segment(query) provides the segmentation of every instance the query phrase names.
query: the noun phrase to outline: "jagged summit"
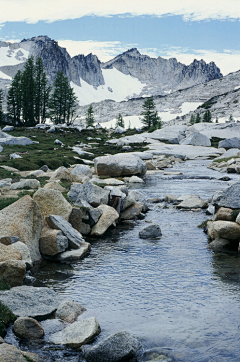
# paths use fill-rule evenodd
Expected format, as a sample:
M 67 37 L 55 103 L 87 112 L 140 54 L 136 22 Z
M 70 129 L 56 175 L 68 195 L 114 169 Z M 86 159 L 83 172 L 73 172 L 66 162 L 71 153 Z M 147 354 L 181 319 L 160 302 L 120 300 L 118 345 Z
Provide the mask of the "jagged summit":
M 40 35 L 28 39 L 24 39 L 18 43 L 14 43 L 0 42 L 0 83 L 10 83 L 10 79 L 15 75 L 18 70 L 24 69 L 24 64 L 28 57 L 34 56 L 34 58 L 41 57 L 50 82 L 53 83 L 57 73 L 60 69 L 73 85 L 75 90 L 79 95 L 79 99 L 83 99 L 82 104 L 86 104 L 107 99 L 118 101 L 141 96 L 158 95 L 162 95 L 171 93 L 179 89 L 183 89 L 201 83 L 205 83 L 211 80 L 222 77 L 221 72 L 214 62 L 207 63 L 203 60 L 199 61 L 195 59 L 190 65 L 185 65 L 177 61 L 177 58 L 165 59 L 161 57 L 153 58 L 145 54 L 141 54 L 137 48 L 131 48 L 107 62 L 101 63 L 96 55 L 91 53 L 86 56 L 82 54 L 71 57 L 66 49 L 59 46 L 58 42 L 45 35 Z

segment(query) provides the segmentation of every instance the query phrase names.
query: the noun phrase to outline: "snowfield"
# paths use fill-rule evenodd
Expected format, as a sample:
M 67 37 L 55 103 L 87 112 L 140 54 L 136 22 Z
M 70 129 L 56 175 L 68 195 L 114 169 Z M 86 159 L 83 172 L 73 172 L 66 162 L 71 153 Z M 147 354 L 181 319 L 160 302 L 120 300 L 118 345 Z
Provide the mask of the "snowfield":
M 125 75 L 116 69 L 115 68 L 111 69 L 102 69 L 105 85 L 100 86 L 96 89 L 80 78 L 81 88 L 72 82 L 71 81 L 71 86 L 74 90 L 79 100 L 80 106 L 88 105 L 94 102 L 100 102 L 106 99 L 110 99 L 119 102 L 138 95 L 142 90 L 145 84 L 140 82 L 138 79 L 133 77 L 129 75 Z
M 8 47 L 1 47 L 0 50 L 0 66 L 12 65 L 16 65 L 23 62 L 27 60 L 30 52 L 22 48 L 19 48 L 15 50 L 10 50 L 10 48 Z

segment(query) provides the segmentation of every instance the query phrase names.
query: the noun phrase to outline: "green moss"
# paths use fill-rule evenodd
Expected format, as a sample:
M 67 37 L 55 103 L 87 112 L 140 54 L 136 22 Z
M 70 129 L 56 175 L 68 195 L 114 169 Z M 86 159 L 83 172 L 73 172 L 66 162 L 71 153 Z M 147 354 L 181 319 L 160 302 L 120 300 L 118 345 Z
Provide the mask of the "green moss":
M 4 281 L 1 281 L 0 284 L 0 290 L 9 290 L 10 288 L 10 287 L 8 283 Z
M 235 209 L 237 210 L 232 210 L 231 214 L 233 221 L 235 221 L 237 217 L 240 212 L 240 209 Z
M 199 225 L 198 224 L 198 228 L 201 228 L 205 230 L 207 229 L 207 222 L 212 220 L 210 219 L 208 219 L 204 221 Z
M 35 362 L 27 356 L 25 355 L 22 356 L 27 360 L 25 361 L 31 362 Z
M 13 314 L 9 308 L 0 302 L 0 335 L 3 335 L 5 328 L 6 327 L 16 319 L 15 315 Z
M 16 182 L 20 180 L 20 175 L 17 174 L 10 171 L 5 170 L 4 168 L 0 167 L 0 180 L 8 178 L 12 178 L 13 182 Z
M 227 158 L 223 158 L 215 160 L 212 161 L 216 163 L 226 162 L 230 160 L 231 159 L 235 158 L 239 158 L 239 156 L 234 156 Z
M 1 210 L 10 205 L 19 199 L 17 198 L 13 198 L 14 197 L 10 198 L 4 198 L 0 199 L 0 210 Z

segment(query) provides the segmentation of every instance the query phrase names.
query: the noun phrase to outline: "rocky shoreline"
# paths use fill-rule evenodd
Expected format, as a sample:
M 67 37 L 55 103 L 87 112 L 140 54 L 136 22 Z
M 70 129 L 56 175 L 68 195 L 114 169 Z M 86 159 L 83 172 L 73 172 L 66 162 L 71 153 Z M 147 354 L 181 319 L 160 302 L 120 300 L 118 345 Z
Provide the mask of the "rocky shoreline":
M 177 197 L 169 194 L 162 199 L 158 198 L 145 199 L 144 195 L 139 191 L 128 189 L 131 184 L 143 184 L 147 175 L 155 172 L 174 177 L 181 177 L 181 174 L 170 170 L 173 166 L 184 162 L 190 155 L 206 159 L 213 155 L 224 159 L 234 157 L 223 169 L 231 174 L 227 166 L 235 165 L 235 173 L 238 173 L 238 148 L 234 154 L 222 148 L 218 150 L 205 146 L 191 145 L 192 151 L 183 145 L 182 151 L 175 149 L 175 144 L 163 145 L 159 142 L 157 151 L 153 151 L 154 146 L 150 144 L 148 152 L 123 153 L 98 157 L 94 161 L 94 169 L 87 165 L 73 165 L 68 168 L 62 166 L 54 171 L 49 170 L 46 165 L 39 170 L 23 171 L 4 166 L 5 170 L 24 176 L 22 180 L 15 182 L 11 179 L 1 179 L 1 197 L 8 198 L 21 189 L 28 193 L 0 211 L 0 283 L 11 288 L 1 292 L 0 302 L 8 307 L 16 317 L 13 327 L 13 332 L 18 338 L 29 341 L 42 339 L 44 330 L 39 322 L 54 315 L 56 319 L 63 321 L 62 329 L 52 334 L 50 341 L 57 346 L 61 345 L 82 351 L 84 358 L 88 361 L 113 361 L 130 360 L 145 353 L 138 338 L 126 332 L 119 332 L 93 345 L 81 348 L 95 339 L 101 331 L 101 327 L 95 317 L 78 320 L 78 316 L 84 313 L 84 308 L 73 300 L 63 300 L 60 295 L 48 288 L 36 287 L 25 285 L 29 281 L 26 272 L 43 258 L 48 262 L 73 263 L 87 255 L 91 256 L 91 244 L 85 241 L 86 237 L 94 238 L 103 237 L 108 228 L 114 228 L 119 223 L 128 223 L 137 219 L 142 220 L 153 205 L 164 208 L 169 207 L 196 212 L 206 208 L 208 214 L 213 215 L 212 220 L 207 222 L 207 230 L 210 242 L 208 247 L 213 250 L 238 249 L 240 237 L 240 222 L 238 214 L 240 208 L 239 195 L 239 182 L 235 183 L 222 192 L 212 196 L 212 200 L 205 200 L 197 195 L 182 195 Z M 21 351 L 1 340 L 0 345 L 0 360 L 9 361 L 41 361 L 41 356 Z M 162 237 L 160 225 L 152 223 L 140 231 L 140 237 L 149 239 Z M 158 132 L 159 136 L 172 139 L 174 131 L 177 138 L 182 134 L 182 129 L 163 130 L 164 136 Z M 122 145 L 133 144 L 135 135 L 131 139 L 121 138 Z M 39 180 L 43 175 L 48 178 L 42 188 Z M 68 189 L 63 187 L 64 183 L 68 185 Z M 214 161 L 208 168 L 213 167 Z M 166 153 L 162 151 L 165 146 Z M 34 175 L 34 179 L 28 177 Z

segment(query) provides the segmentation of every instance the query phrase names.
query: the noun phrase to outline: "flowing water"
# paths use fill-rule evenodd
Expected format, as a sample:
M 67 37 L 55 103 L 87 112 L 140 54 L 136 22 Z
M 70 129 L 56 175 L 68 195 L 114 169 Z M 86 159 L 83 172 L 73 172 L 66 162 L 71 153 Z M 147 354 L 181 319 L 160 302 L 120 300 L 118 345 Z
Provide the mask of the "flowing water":
M 95 316 L 99 322 L 102 330 L 98 340 L 118 331 L 125 330 L 141 338 L 145 350 L 157 347 L 165 347 L 167 352 L 175 361 L 194 362 L 232 362 L 239 361 L 240 311 L 240 260 L 236 252 L 222 253 L 215 253 L 207 249 L 207 236 L 197 226 L 207 218 L 204 211 L 199 212 L 179 211 L 174 208 L 163 209 L 153 206 L 144 219 L 160 224 L 163 236 L 159 239 L 145 240 L 139 238 L 138 232 L 147 225 L 144 220 L 138 221 L 135 226 L 118 226 L 101 239 L 91 240 L 92 248 L 90 254 L 84 259 L 70 266 L 63 266 L 52 263 L 44 263 L 35 273 L 38 285 L 47 286 L 66 296 L 82 304 L 87 310 L 79 319 Z M 141 190 L 147 198 L 155 196 L 163 197 L 167 194 L 178 196 L 186 194 L 197 194 L 207 199 L 217 190 L 227 187 L 227 182 L 219 181 L 221 174 L 206 168 L 206 161 L 189 161 L 174 168 L 184 174 L 183 180 L 157 173 L 147 177 L 145 185 L 141 186 Z M 78 361 L 78 356 L 65 351 L 68 355 L 67 361 Z M 53 361 L 65 361 L 63 357 L 56 357 L 53 352 Z M 14 339 L 10 333 L 8 339 Z M 213 179 L 205 179 L 206 175 Z M 236 179 L 238 175 L 232 175 Z

